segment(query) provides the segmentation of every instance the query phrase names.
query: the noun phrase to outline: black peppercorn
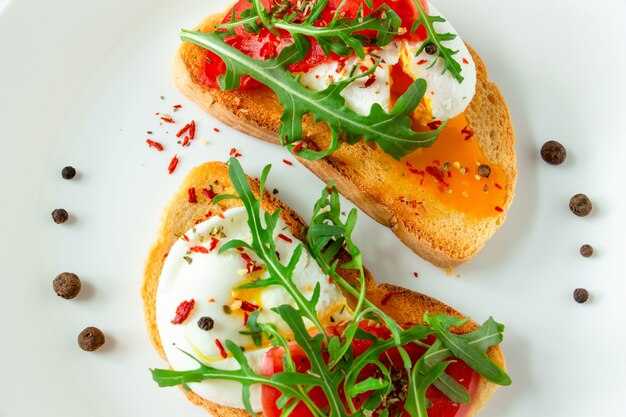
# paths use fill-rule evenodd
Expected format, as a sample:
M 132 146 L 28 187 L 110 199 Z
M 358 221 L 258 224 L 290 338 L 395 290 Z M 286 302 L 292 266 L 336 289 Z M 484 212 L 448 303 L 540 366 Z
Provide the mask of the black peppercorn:
M 67 166 L 63 168 L 61 173 L 63 179 L 70 180 L 74 178 L 76 174 L 76 171 L 74 167 L 70 166 Z
M 481 177 L 488 178 L 491 174 L 491 170 L 490 166 L 485 164 L 481 164 L 478 168 L 478 173 Z
M 563 163 L 566 158 L 567 154 L 565 149 L 563 145 L 558 142 L 554 141 L 547 141 L 542 147 L 540 153 L 543 160 L 549 164 L 554 165 L 559 165 Z
M 573 296 L 575 301 L 580 304 L 585 302 L 588 301 L 589 297 L 589 291 L 583 288 L 578 288 L 574 290 Z
M 593 254 L 594 250 L 592 246 L 588 244 L 585 244 L 581 246 L 580 250 L 580 254 L 584 257 L 591 257 Z
M 432 55 L 436 54 L 437 52 L 437 46 L 433 43 L 428 43 L 425 47 L 424 49 L 427 54 Z
M 202 316 L 198 321 L 197 324 L 200 329 L 207 331 L 212 330 L 214 326 L 214 320 L 210 317 L 206 316 Z
M 580 217 L 587 216 L 592 210 L 592 204 L 589 198 L 584 194 L 576 194 L 570 199 L 569 206 L 571 212 Z
M 72 299 L 77 296 L 81 289 L 81 282 L 79 278 L 76 274 L 72 273 L 65 272 L 58 275 L 53 281 L 53 288 L 57 295 L 65 299 Z
M 78 344 L 82 350 L 91 352 L 96 350 L 102 346 L 105 342 L 105 337 L 102 331 L 95 327 L 87 327 L 79 334 L 78 339 Z
M 52 217 L 55 223 L 57 224 L 61 224 L 65 223 L 69 219 L 69 215 L 67 211 L 64 209 L 55 209 L 52 213 Z

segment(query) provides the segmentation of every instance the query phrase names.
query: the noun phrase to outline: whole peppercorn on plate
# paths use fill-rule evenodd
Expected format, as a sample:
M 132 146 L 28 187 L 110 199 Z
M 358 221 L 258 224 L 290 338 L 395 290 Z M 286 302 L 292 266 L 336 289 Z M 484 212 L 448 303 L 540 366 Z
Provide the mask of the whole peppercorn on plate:
M 0 416 L 99 416 L 103 415 L 206 416 L 206 411 L 187 402 L 177 389 L 158 389 L 148 369 L 164 365 L 146 335 L 140 293 L 143 262 L 155 236 L 161 211 L 188 172 L 204 162 L 236 157 L 248 175 L 259 178 L 264 165 L 273 165 L 266 189 L 307 219 L 324 184 L 296 161 L 295 157 L 275 145 L 258 142 L 208 116 L 180 94 L 170 79 L 172 58 L 179 45 L 179 29 L 190 28 L 205 16 L 227 10 L 231 1 L 132 1 L 17 0 L 0 2 L 0 182 L 3 191 L 0 246 L 0 313 L 1 349 Z M 481 323 L 492 315 L 507 326 L 502 348 L 513 385 L 499 390 L 479 416 L 490 417 L 541 415 L 564 417 L 583 415 L 622 416 L 626 342 L 621 318 L 626 316 L 624 266 L 626 214 L 623 117 L 626 105 L 619 92 L 626 91 L 626 55 L 619 52 L 618 40 L 626 39 L 626 5 L 617 0 L 506 3 L 493 0 L 461 2 L 440 0 L 433 3 L 484 61 L 507 101 L 515 128 L 518 181 L 507 221 L 475 258 L 452 271 L 442 270 L 416 256 L 388 230 L 360 211 L 354 238 L 362 251 L 364 263 L 377 279 L 436 297 Z M 558 149 L 558 165 L 546 164 L 539 150 L 552 139 L 567 150 Z M 570 211 L 570 199 L 580 193 L 588 197 L 583 218 Z M 189 205 L 207 198 L 214 189 L 188 191 Z M 220 326 L 217 316 L 204 319 L 199 328 L 206 331 Z M 73 281 L 52 283 L 62 273 L 77 274 Z M 348 211 L 354 206 L 342 198 L 342 208 Z M 497 175 L 482 167 L 480 176 Z

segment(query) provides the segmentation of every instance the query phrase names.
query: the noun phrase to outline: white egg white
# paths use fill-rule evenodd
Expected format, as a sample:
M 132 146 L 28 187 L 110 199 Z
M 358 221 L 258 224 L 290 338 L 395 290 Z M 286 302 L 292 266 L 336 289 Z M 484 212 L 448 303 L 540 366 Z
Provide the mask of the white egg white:
M 166 259 L 159 281 L 156 302 L 157 325 L 168 362 L 174 370 L 196 369 L 198 364 L 179 350 L 188 352 L 206 364 L 221 369 L 238 369 L 238 363 L 232 358 L 223 359 L 216 344 L 217 339 L 223 346 L 227 339 L 246 347 L 245 354 L 254 370 L 260 372 L 263 355 L 269 348 L 254 348 L 250 337 L 238 332 L 246 330 L 241 314 L 224 312 L 224 306 L 233 304 L 233 289 L 242 283 L 247 274 L 246 263 L 240 251 L 232 250 L 218 255 L 220 246 L 231 239 L 239 239 L 251 243 L 251 233 L 247 223 L 247 214 L 243 208 L 235 208 L 224 212 L 224 218 L 215 216 L 199 224 L 174 243 Z M 332 284 L 308 252 L 304 251 L 296 267 L 293 277 L 299 290 L 309 298 L 316 284 L 320 284 L 321 292 L 317 308 L 321 318 L 333 314 L 341 320 L 341 314 L 335 315 L 347 302 L 336 286 Z M 207 400 L 230 407 L 243 408 L 240 384 L 222 380 L 188 384 L 194 392 Z M 272 323 L 285 332 L 289 328 L 271 308 L 284 304 L 294 305 L 294 301 L 282 287 L 271 286 L 259 291 L 257 299 L 245 300 L 260 306 L 259 322 Z M 276 248 L 282 262 L 287 262 L 299 241 L 293 237 L 281 220 L 275 231 Z M 182 301 L 193 300 L 195 304 L 188 318 L 181 325 L 172 323 L 177 308 Z M 251 402 L 255 411 L 261 411 L 261 395 L 259 385 L 251 388 Z M 189 252 L 191 247 L 200 246 L 211 249 L 211 238 L 216 236 L 220 239 L 218 245 L 208 253 Z M 196 322 L 203 316 L 212 317 L 215 326 L 209 331 L 201 329 Z M 246 252 L 252 260 L 261 265 L 253 253 Z M 280 233 L 292 242 L 276 237 Z M 260 278 L 266 277 L 268 272 L 260 271 Z M 348 315 L 347 309 L 342 313 Z

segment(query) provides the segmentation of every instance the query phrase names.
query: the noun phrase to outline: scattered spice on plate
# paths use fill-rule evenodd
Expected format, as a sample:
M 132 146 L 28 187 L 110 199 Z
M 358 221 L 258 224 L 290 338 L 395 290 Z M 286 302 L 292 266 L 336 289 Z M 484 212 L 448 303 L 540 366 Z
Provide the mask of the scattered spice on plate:
M 580 249 L 580 253 L 582 256 L 587 258 L 592 256 L 594 251 L 593 247 L 592 246 L 588 244 L 583 244 Z
M 68 221 L 69 217 L 69 216 L 68 212 L 64 209 L 54 209 L 51 214 L 53 219 L 56 224 L 62 224 Z
M 146 139 L 146 143 L 148 144 L 148 147 L 153 148 L 160 152 L 164 150 L 164 148 L 162 144 L 158 142 L 154 141 L 150 139 Z
M 102 331 L 95 327 L 87 327 L 79 334 L 78 339 L 78 344 L 82 350 L 91 352 L 96 350 L 102 346 L 105 342 L 105 337 Z
M 197 324 L 199 328 L 203 330 L 208 331 L 212 330 L 214 327 L 214 320 L 210 317 L 206 316 L 203 316 L 198 320 Z
M 590 200 L 587 195 L 583 194 L 576 194 L 570 199 L 569 206 L 571 212 L 577 216 L 584 217 L 588 215 L 592 210 L 592 204 Z
M 70 166 L 67 166 L 63 168 L 61 174 L 63 179 L 68 180 L 69 180 L 73 179 L 76 175 L 76 171 L 74 167 Z
M 578 288 L 574 290 L 573 296 L 575 301 L 580 304 L 587 302 L 589 298 L 589 291 L 583 288 Z
M 566 151 L 563 145 L 556 141 L 547 141 L 542 147 L 540 152 L 542 159 L 546 162 L 551 165 L 558 165 L 562 164 L 565 160 L 567 155 Z
M 179 160 L 177 156 L 178 155 L 175 155 L 170 162 L 168 168 L 168 172 L 169 174 L 173 174 L 178 164 Z
M 53 288 L 57 295 L 65 299 L 72 299 L 77 296 L 81 289 L 81 282 L 79 278 L 76 274 L 67 272 L 63 272 L 55 277 L 53 281 Z
M 273 195 L 279 194 L 277 193 L 279 192 L 278 189 L 274 188 L 276 189 L 273 189 L 272 194 L 273 192 Z

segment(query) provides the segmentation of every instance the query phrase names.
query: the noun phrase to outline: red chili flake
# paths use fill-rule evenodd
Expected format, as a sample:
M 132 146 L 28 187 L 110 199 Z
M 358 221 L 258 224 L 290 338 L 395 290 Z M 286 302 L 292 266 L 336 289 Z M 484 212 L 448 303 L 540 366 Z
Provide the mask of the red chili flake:
M 413 274 L 415 278 L 418 278 L 419 277 L 419 273 L 418 272 L 414 272 Z
M 189 242 L 189 238 L 185 235 L 187 234 L 183 234 L 181 237 L 184 241 Z
M 427 173 L 434 177 L 436 181 L 437 181 L 443 186 L 448 188 L 448 184 L 445 179 L 443 172 L 437 168 L 433 166 L 427 166 L 425 169 L 426 173 Z
M 219 133 L 220 131 L 220 129 L 219 128 L 215 128 L 213 129 L 215 133 L 216 132 Z
M 237 158 L 243 155 L 237 151 L 236 148 L 231 148 L 229 155 L 234 157 Z
M 495 210 L 498 212 L 503 212 L 503 209 L 501 207 L 497 206 L 495 206 Z
M 178 104 L 176 105 L 174 105 L 173 108 L 176 109 L 181 109 L 182 107 L 182 105 Z
M 205 218 L 208 218 L 212 216 L 212 211 L 210 210 L 205 214 Z
M 228 356 L 228 355 L 219 339 L 216 339 L 215 342 L 220 354 L 223 358 L 227 358 Z
M 424 59 L 422 59 L 418 61 L 417 64 L 418 65 L 422 65 L 428 62 L 428 60 Z
M 190 140 L 190 136 L 186 135 L 184 139 L 181 145 L 181 146 L 185 147 L 189 145 Z
M 188 189 L 188 202 L 191 203 L 197 203 L 197 198 L 196 191 L 195 187 L 192 187 Z
M 190 252 L 208 254 L 209 252 L 209 251 L 206 247 L 202 246 L 192 246 L 194 247 L 190 247 L 189 250 Z
M 170 162 L 169 166 L 168 167 L 168 172 L 169 174 L 173 174 L 178 164 L 179 160 L 177 156 L 178 155 L 175 155 Z
M 188 301 L 182 301 L 176 310 L 174 319 L 171 320 L 171 323 L 176 325 L 181 324 L 188 318 L 195 305 L 195 301 L 196 300 L 192 299 Z
M 216 299 L 212 298 L 208 300 L 208 302 L 213 303 L 216 301 L 214 300 Z
M 242 301 L 241 309 L 246 312 L 253 312 L 259 309 L 260 307 L 257 305 L 256 305 L 244 300 L 239 300 Z
M 469 64 L 469 61 L 465 58 L 463 58 L 462 61 L 464 64 Z
M 196 125 L 194 120 L 192 120 L 190 124 L 189 135 L 190 140 L 194 140 L 195 139 Z
M 427 125 L 431 130 L 435 130 L 438 129 L 441 125 L 443 123 L 439 120 L 434 120 L 436 121 L 429 122 Z
M 441 161 L 437 159 L 436 159 L 432 161 L 433 164 L 439 166 L 441 165 Z
M 295 153 L 296 153 L 302 149 L 303 145 L 303 143 L 302 142 L 298 142 L 294 147 L 292 152 Z
M 244 312 L 244 316 L 243 325 L 246 326 L 247 326 L 248 320 L 249 320 L 249 316 L 248 313 Z
M 208 199 L 212 201 L 213 199 L 217 194 L 211 187 L 211 189 L 203 188 L 202 190 L 202 194 L 206 196 Z
M 280 233 L 276 236 L 281 239 L 289 243 L 293 243 L 293 240 L 287 236 L 281 233 Z
M 465 126 L 460 132 L 466 135 L 465 140 L 467 141 L 473 137 L 474 136 L 474 132 L 467 126 Z
M 328 195 L 332 195 L 333 193 L 333 189 L 331 187 L 327 187 L 327 192 L 330 194 Z
M 381 300 L 381 305 L 386 305 L 391 298 L 397 295 L 401 294 L 401 292 L 399 291 L 394 291 L 387 293 Z
M 187 132 L 187 130 L 189 130 L 191 126 L 191 124 L 187 124 L 181 129 L 180 129 L 176 135 L 176 137 L 180 138 L 183 134 Z
M 169 116 L 162 116 L 164 117 L 160 117 L 160 119 L 167 123 L 172 123 L 172 124 L 176 122 Z
M 448 170 L 447 173 L 447 177 L 450 178 L 452 177 L 452 172 Z
M 376 81 L 376 75 L 374 74 L 370 74 L 366 82 L 365 81 L 364 87 L 367 88 L 374 84 Z
M 362 64 L 359 68 L 362 72 L 366 72 L 368 70 L 367 66 L 363 65 Z
M 218 216 L 219 217 L 223 219 L 225 218 L 224 214 L 223 213 L 219 213 Z
M 399 201 L 404 203 L 406 201 L 404 196 L 400 196 L 399 199 Z
M 160 152 L 164 150 L 164 148 L 162 144 L 158 142 L 154 141 L 150 139 L 146 139 L 146 143 L 147 143 L 149 147 L 154 148 L 158 151 Z
M 213 251 L 217 246 L 218 242 L 219 244 L 219 239 L 212 237 L 211 240 L 210 244 L 209 251 Z
M 164 259 L 166 259 L 169 254 L 169 251 L 167 254 L 166 252 L 163 256 Z
M 328 276 L 328 282 L 329 284 L 333 284 L 334 282 L 333 278 L 332 276 Z
M 499 189 L 502 190 L 502 188 L 498 183 L 494 183 L 494 186 Z
M 235 249 L 238 251 L 241 252 L 245 251 L 244 250 L 244 248 L 240 247 L 239 247 Z
M 294 164 L 291 161 L 284 159 L 283 158 L 282 162 L 289 166 L 291 166 Z

